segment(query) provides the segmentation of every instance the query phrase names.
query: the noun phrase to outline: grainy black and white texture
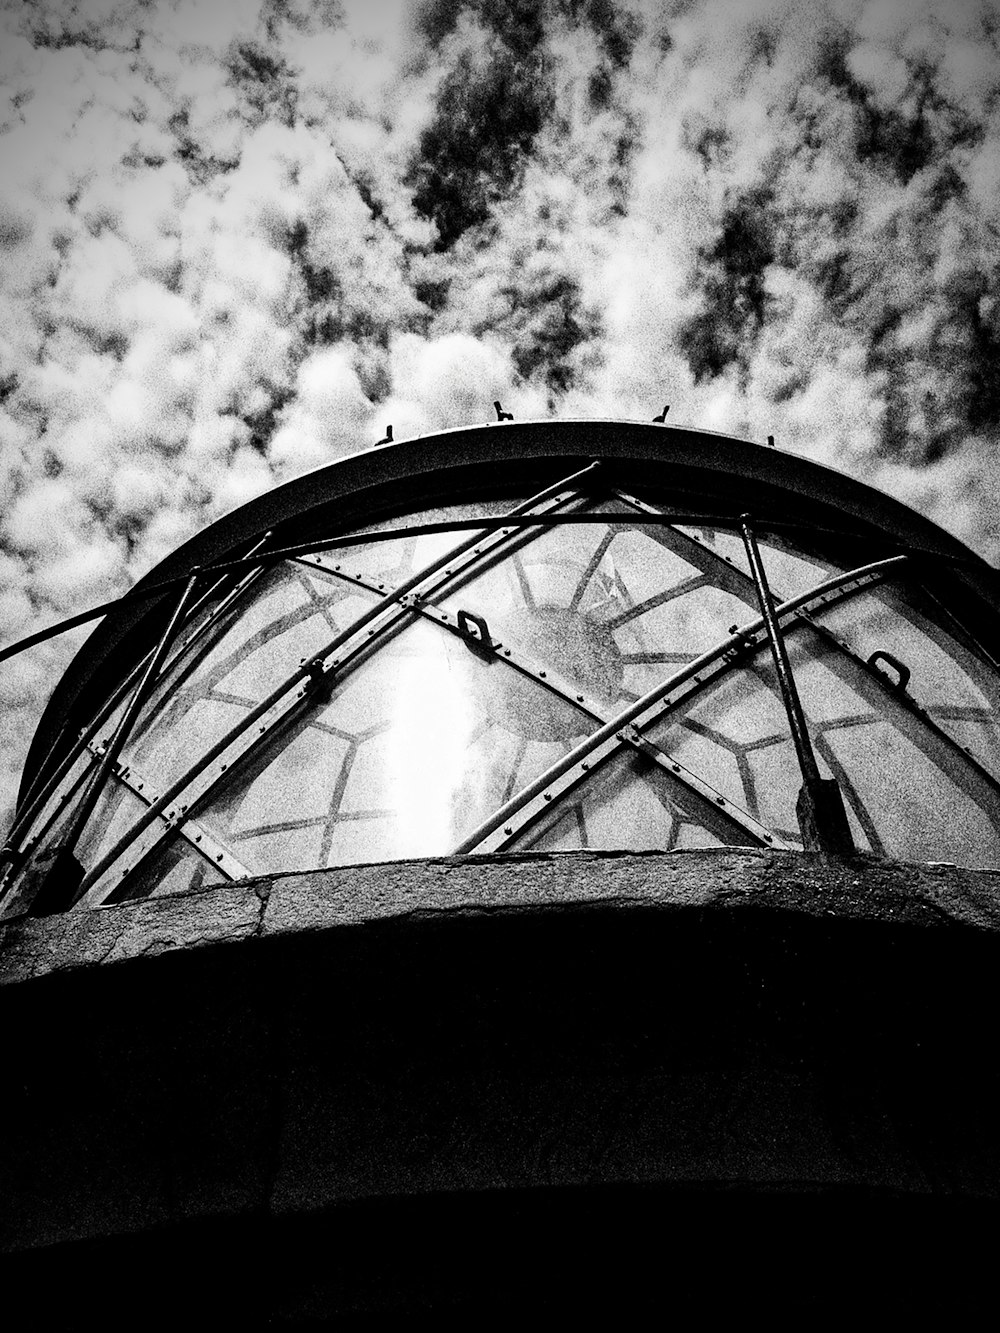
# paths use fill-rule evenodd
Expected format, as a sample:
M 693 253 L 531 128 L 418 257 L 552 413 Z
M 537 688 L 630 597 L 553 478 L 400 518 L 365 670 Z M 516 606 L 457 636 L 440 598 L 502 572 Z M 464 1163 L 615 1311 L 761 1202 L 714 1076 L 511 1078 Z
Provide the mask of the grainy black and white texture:
M 693 0 L 121 0 L 3 0 L 0 4 L 0 621 L 6 641 L 120 592 L 200 526 L 275 483 L 380 439 L 491 418 L 494 398 L 518 414 L 650 417 L 670 401 L 671 421 L 766 438 L 891 489 L 997 561 L 1000 154 L 1000 7 L 995 0 Z M 0 676 L 0 738 L 6 802 L 43 702 L 81 636 L 67 636 L 3 666 Z

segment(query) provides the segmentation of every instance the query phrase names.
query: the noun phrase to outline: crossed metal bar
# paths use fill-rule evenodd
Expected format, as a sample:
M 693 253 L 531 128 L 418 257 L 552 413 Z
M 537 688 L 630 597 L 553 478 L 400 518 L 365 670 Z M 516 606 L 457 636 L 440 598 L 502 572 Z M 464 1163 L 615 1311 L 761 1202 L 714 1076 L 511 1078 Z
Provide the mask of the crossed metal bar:
M 495 850 L 550 806 L 544 794 L 568 769 L 574 769 L 572 786 L 624 743 L 632 743 L 703 799 L 719 804 L 719 812 L 748 832 L 753 832 L 761 845 L 791 846 L 748 814 L 701 781 L 697 775 L 666 755 L 638 730 L 626 733 L 629 724 L 639 718 L 641 726 L 662 716 L 662 709 L 646 720 L 640 715 L 689 682 L 693 689 L 706 688 L 712 682 L 704 677 L 705 670 L 718 667 L 713 679 L 765 643 L 763 618 L 745 625 L 605 723 L 541 777 L 515 795 L 453 850 L 457 853 Z M 89 873 L 81 903 L 86 906 L 115 901 L 125 895 L 117 887 L 101 897 L 99 878 L 128 849 L 130 865 L 121 872 L 121 882 L 179 820 L 183 811 L 165 809 L 181 792 L 192 801 L 203 799 L 232 767 L 232 761 L 221 764 L 191 791 L 193 779 L 212 761 L 204 756 L 144 812 L 142 830 L 136 826 Z M 831 578 L 777 608 L 779 616 L 815 601 L 871 584 L 907 562 L 907 557 L 900 556 Z M 392 619 L 380 628 L 382 633 L 398 625 L 405 614 L 422 613 L 445 628 L 457 626 L 457 617 L 436 607 L 421 607 L 424 598 L 395 590 L 403 605 L 390 594 Z M 328 670 L 366 657 L 371 645 L 367 635 L 352 648 L 350 640 L 358 630 L 358 621 L 343 633 L 345 656 L 322 663 Z M 237 757 L 243 757 L 275 725 L 287 717 L 288 708 L 251 738 Z M 231 743 L 253 725 L 253 719 L 228 733 Z M 501 837 L 492 840 L 487 836 L 506 822 L 512 827 Z M 288 702 L 290 708 L 307 696 L 301 687 Z M 165 827 L 154 831 L 150 827 L 158 816 L 165 814 Z M 494 650 L 506 655 L 507 647 L 495 644 Z M 535 809 L 529 809 L 531 800 L 541 792 Z M 226 737 L 215 748 L 224 753 Z M 559 796 L 569 787 L 565 782 L 558 787 Z M 514 820 L 523 806 L 526 818 Z M 525 672 L 538 679 L 537 672 L 529 667 Z M 344 579 L 358 585 L 358 576 Z M 293 683 L 302 677 L 295 672 Z M 384 600 L 377 609 L 386 609 Z
M 481 635 L 473 642 L 476 649 L 494 655 L 498 662 L 530 679 L 542 689 L 561 698 L 575 710 L 599 724 L 607 722 L 606 714 L 595 701 L 564 677 L 548 662 L 543 662 L 506 640 L 483 639 Z M 783 839 L 777 831 L 764 825 L 736 803 L 725 797 L 690 768 L 674 762 L 647 738 L 628 737 L 627 741 L 697 796 L 715 806 L 744 832 L 749 833 L 756 844 L 789 849 L 794 845 Z M 454 615 L 443 607 L 410 602 L 412 609 L 431 623 L 469 643 L 469 634 L 462 624 L 462 616 L 485 623 L 481 617 L 471 617 L 462 612 Z M 324 564 L 301 557 L 300 562 L 326 574 L 341 578 L 348 584 L 360 581 L 342 572 L 329 570 Z M 384 595 L 398 600 L 398 593 L 389 589 Z M 376 584 L 366 580 L 364 585 L 374 592 Z
M 870 661 L 861 656 L 831 630 L 801 608 L 792 617 L 791 632 L 805 627 L 832 651 L 834 658 L 851 662 L 856 674 L 851 683 L 856 686 L 867 686 L 876 690 L 880 698 L 889 700 L 920 724 L 912 729 L 912 739 L 937 763 L 943 758 L 948 762 L 947 773 L 975 797 L 981 794 L 968 785 L 970 774 L 978 784 L 989 788 L 993 796 L 1000 801 L 1000 780 L 983 765 L 969 748 L 962 745 L 935 721 L 908 691 L 894 684 Z M 726 581 L 733 592 L 752 606 L 757 597 L 754 579 L 690 533 L 679 529 L 675 533 L 691 558 L 705 568 L 705 559 L 716 570 L 720 581 Z M 617 489 L 615 496 L 644 514 L 658 512 L 641 500 Z M 931 735 L 945 754 L 930 751 L 925 743 L 924 732 Z M 946 708 L 937 710 L 942 716 L 961 715 L 961 709 Z M 922 632 L 934 635 L 933 621 L 920 626 Z M 963 636 L 967 631 L 956 623 L 956 631 Z M 954 652 L 954 644 L 949 643 L 946 650 Z
M 617 734 L 632 723 L 639 730 L 658 716 L 651 711 L 658 708 L 660 715 L 670 705 L 667 697 L 689 681 L 698 681 L 699 673 L 714 666 L 724 657 L 732 661 L 763 635 L 766 626 L 762 616 L 738 629 L 623 709 L 580 742 L 468 834 L 454 850 L 456 854 L 478 851 L 491 851 L 503 844 L 486 841 L 498 830 L 509 824 L 512 817 L 538 798 L 542 800 L 551 785 L 574 770 L 582 781 L 595 761 L 604 759 L 625 738 Z M 897 556 L 869 564 L 827 580 L 775 607 L 776 615 L 781 617 L 850 583 L 870 582 L 907 563 L 908 556 Z M 605 751 L 606 742 L 614 743 Z
M 0 857 L 0 901 L 13 885 L 12 873 L 41 840 L 88 776 L 95 801 L 108 777 L 120 777 L 115 755 L 98 782 L 91 770 L 95 761 L 101 766 L 107 753 L 107 746 L 95 742 L 100 730 L 122 701 L 132 695 L 133 702 L 142 691 L 141 683 L 147 676 L 150 683 L 139 708 L 162 680 L 170 676 L 179 660 L 185 657 L 193 645 L 207 635 L 262 575 L 262 567 L 255 561 L 274 533 L 267 531 L 232 568 L 247 571 L 224 596 L 212 605 L 214 597 L 232 576 L 228 572 L 216 579 L 195 598 L 192 587 L 170 618 L 174 630 L 164 636 L 126 675 L 48 778 L 43 766 L 26 795 L 26 802 L 12 827 Z M 192 632 L 152 674 L 149 667 L 162 647 L 170 653 L 179 623 L 196 624 Z M 21 851 L 21 843 L 32 826 L 36 830 L 30 843 Z M 76 779 L 67 788 L 67 779 L 75 766 L 81 767 Z M 210 612 L 199 622 L 197 617 L 208 607 Z
M 369 641 L 399 627 L 410 615 L 410 608 L 382 599 L 336 635 L 315 656 L 294 671 L 205 752 L 146 809 L 132 828 L 82 877 L 79 900 L 83 906 L 96 905 L 96 901 L 116 902 L 125 888 L 124 880 L 166 832 L 181 820 L 190 804 L 203 798 L 227 771 L 291 713 L 326 677 L 369 647 Z M 446 585 L 461 568 L 481 563 L 520 538 L 522 525 L 517 519 L 530 515 L 526 524 L 567 503 L 583 503 L 572 488 L 601 465 L 595 461 L 515 507 L 507 522 L 484 534 L 482 526 L 469 538 L 429 563 L 396 589 L 397 597 L 420 590 L 428 595 L 437 587 Z M 96 885 L 127 849 L 133 852 L 131 863 L 120 871 L 118 884 L 106 896 L 94 895 Z M 153 826 L 161 816 L 167 828 L 154 831 Z M 368 540 L 367 534 L 354 537 L 354 544 Z M 531 514 L 536 507 L 543 507 L 540 515 Z M 188 798 L 183 805 L 177 803 L 181 796 Z M 437 583 L 428 583 L 438 574 Z

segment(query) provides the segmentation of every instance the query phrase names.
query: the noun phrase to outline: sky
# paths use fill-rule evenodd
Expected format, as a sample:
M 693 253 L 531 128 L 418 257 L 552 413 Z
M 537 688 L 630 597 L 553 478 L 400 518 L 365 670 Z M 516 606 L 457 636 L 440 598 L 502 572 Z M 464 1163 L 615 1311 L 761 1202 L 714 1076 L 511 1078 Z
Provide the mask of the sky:
M 765 439 L 891 491 L 1000 565 L 1000 0 L 211 0 L 0 0 L 0 640 L 8 642 L 123 592 L 193 532 L 275 484 L 374 443 L 391 421 L 396 438 L 491 419 L 494 398 L 518 416 L 609 416 L 648 420 L 669 401 L 671 422 Z M 51 689 L 88 630 L 78 630 L 0 665 L 0 828 L 7 824 L 26 747 Z

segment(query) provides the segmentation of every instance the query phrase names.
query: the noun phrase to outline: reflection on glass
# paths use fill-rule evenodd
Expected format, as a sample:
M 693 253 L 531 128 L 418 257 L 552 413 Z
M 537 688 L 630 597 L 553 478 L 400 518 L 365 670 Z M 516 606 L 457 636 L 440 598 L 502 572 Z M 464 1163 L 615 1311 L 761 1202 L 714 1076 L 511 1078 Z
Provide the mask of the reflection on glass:
M 555 743 L 537 727 L 537 714 L 503 691 L 513 674 L 497 660 L 483 660 L 460 639 L 427 622 L 417 622 L 392 639 L 334 686 L 329 699 L 303 718 L 279 743 L 279 749 L 256 762 L 251 780 L 239 769 L 197 815 L 231 844 L 251 870 L 271 869 L 278 858 L 284 869 L 343 863 L 343 859 L 382 860 L 446 853 L 514 790 L 529 781 L 594 724 L 564 701 L 544 695 L 545 715 L 567 740 Z M 250 830 L 265 811 L 267 821 L 258 828 L 268 836 L 267 866 L 256 860 L 258 841 Z M 306 828 L 316 831 L 313 840 L 302 835 Z M 294 773 L 289 769 L 289 753 L 295 757 Z

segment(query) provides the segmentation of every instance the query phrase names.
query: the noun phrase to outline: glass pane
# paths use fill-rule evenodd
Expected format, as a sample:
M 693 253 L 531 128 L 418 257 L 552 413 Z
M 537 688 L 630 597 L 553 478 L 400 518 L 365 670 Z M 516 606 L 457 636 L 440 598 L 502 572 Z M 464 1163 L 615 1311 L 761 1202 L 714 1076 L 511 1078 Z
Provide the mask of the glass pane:
M 522 502 L 515 497 L 467 504 L 430 508 L 382 521 L 359 530 L 359 546 L 347 546 L 324 553 L 323 562 L 329 569 L 338 566 L 345 573 L 360 573 L 367 579 L 394 587 L 416 574 L 439 557 L 453 550 L 474 535 L 473 530 L 463 530 L 394 539 L 387 541 L 363 543 L 364 535 L 426 524 L 476 517 L 483 515 L 494 517 L 507 515 Z
M 663 532 L 622 530 L 613 525 L 571 525 L 550 529 L 475 576 L 443 602 L 453 614 L 461 610 L 485 617 L 493 637 L 516 646 L 530 661 L 559 673 L 611 714 L 728 634 L 730 625 L 752 618 L 746 601 L 714 585 L 706 574 L 670 549 Z
M 756 536 L 769 585 L 776 603 L 806 591 L 849 567 L 843 560 L 835 561 L 827 554 L 803 546 L 777 535 L 757 532 Z M 752 578 L 742 535 L 736 530 L 684 525 L 678 529 L 741 573 L 752 587 Z M 862 563 L 860 557 L 851 564 Z
M 514 791 L 548 766 L 593 726 L 579 711 L 499 661 L 483 661 L 448 630 L 419 621 L 398 634 L 334 686 L 331 696 L 244 769 L 236 770 L 225 788 L 197 815 L 255 872 L 277 866 L 292 870 L 359 859 L 392 859 L 447 853 Z M 307 832 L 301 824 L 316 821 Z
M 77 846 L 77 855 L 86 869 L 93 866 L 138 820 L 147 808 L 146 803 L 119 781 L 112 776 L 106 784 Z
M 887 652 L 911 671 L 907 692 L 957 744 L 969 747 L 979 762 L 1000 779 L 1000 683 L 994 668 L 932 619 L 935 607 L 920 589 L 895 585 L 881 585 L 823 609 L 815 618 L 866 660 L 875 652 Z M 899 673 L 884 660 L 877 665 L 894 681 Z
M 279 828 L 273 827 L 250 833 L 232 842 L 233 850 L 244 864 L 252 865 L 252 874 L 312 868 L 321 864 L 320 852 L 324 832 L 322 824 Z
M 219 629 L 219 636 L 211 643 L 211 630 L 189 661 L 179 664 L 171 679 L 163 682 L 141 716 L 123 754 L 127 762 L 148 781 L 164 791 L 201 754 L 239 723 L 249 710 L 297 670 L 302 659 L 319 653 L 342 630 L 347 628 L 376 601 L 371 594 L 349 587 L 339 587 L 296 566 L 280 566 L 259 582 L 256 597 L 241 606 Z
M 648 734 L 668 756 L 678 761 L 733 803 L 793 843 L 800 843 L 796 810 L 801 778 L 782 701 L 771 681 L 760 673 L 765 654 L 758 652 L 751 665 L 730 668 L 700 691 L 685 698 L 648 728 Z
M 717 814 L 715 809 L 687 790 L 656 764 L 631 749 L 614 755 L 587 780 L 510 843 L 507 850 L 569 850 L 612 847 L 636 851 L 754 844 L 754 840 Z
M 971 866 L 997 865 L 1000 854 L 1000 800 L 964 757 L 934 735 L 921 721 L 852 661 L 805 628 L 788 635 L 790 654 L 803 705 L 818 751 L 837 763 L 846 800 L 871 827 L 884 854 L 907 860 L 944 860 Z
M 126 898 L 135 899 L 156 896 L 164 896 L 207 888 L 226 882 L 220 871 L 201 855 L 184 839 L 175 834 L 169 837 L 128 880 Z

